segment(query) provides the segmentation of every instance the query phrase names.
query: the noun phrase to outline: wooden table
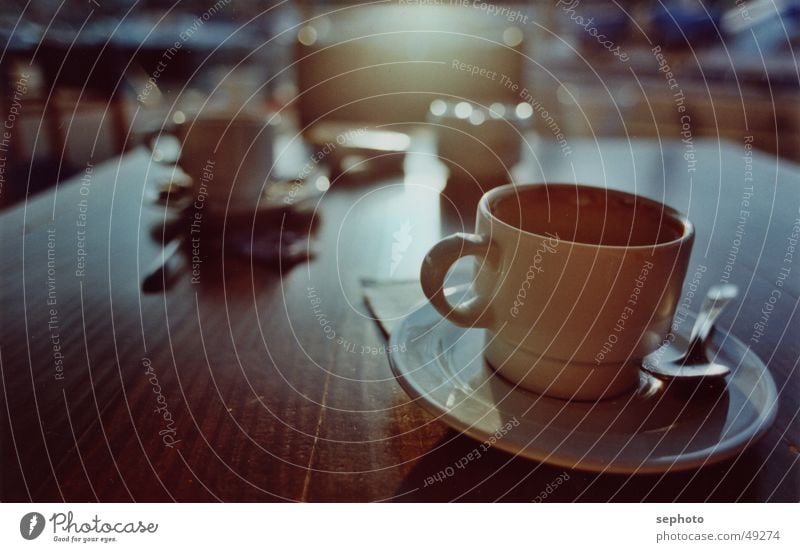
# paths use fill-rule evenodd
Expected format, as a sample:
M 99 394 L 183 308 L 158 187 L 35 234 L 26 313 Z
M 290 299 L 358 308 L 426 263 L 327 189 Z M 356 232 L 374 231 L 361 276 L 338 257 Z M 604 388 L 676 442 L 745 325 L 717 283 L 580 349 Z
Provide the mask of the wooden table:
M 0 346 L 2 377 L 2 501 L 215 501 L 532 500 L 565 470 L 492 451 L 442 483 L 424 486 L 424 481 L 474 449 L 476 443 L 436 421 L 408 400 L 392 375 L 386 355 L 378 350 L 386 341 L 363 303 L 360 278 L 414 277 L 425 251 L 445 233 L 473 227 L 472 215 L 460 221 L 441 212 L 436 184 L 424 172 L 368 184 L 335 185 L 320 204 L 319 255 L 311 263 L 280 271 L 233 257 L 201 265 L 198 284 L 183 276 L 167 293 L 141 294 L 140 276 L 161 250 L 157 239 L 165 213 L 146 196 L 154 178 L 164 170 L 136 149 L 118 160 L 89 168 L 74 180 L 0 216 L 3 239 Z M 742 289 L 742 301 L 723 315 L 721 325 L 746 342 L 767 362 L 780 391 L 779 417 L 764 439 L 735 459 L 695 471 L 656 476 L 598 475 L 576 471 L 546 499 L 550 501 L 797 501 L 800 497 L 798 463 L 800 395 L 798 321 L 800 256 L 795 252 L 790 274 L 760 340 L 752 343 L 753 327 L 779 276 L 800 205 L 800 169 L 789 163 L 746 150 L 744 142 L 694 141 L 695 172 L 683 157 L 686 146 L 676 141 L 573 140 L 567 159 L 556 146 L 534 141 L 519 178 L 586 182 L 631 190 L 666 202 L 687 213 L 698 229 L 691 267 L 708 266 L 702 290 L 721 278 L 734 241 L 739 244 L 729 278 Z M 393 235 L 408 223 L 410 243 L 399 260 L 392 257 Z M 736 228 L 751 162 L 753 191 L 742 232 Z M 315 315 L 322 312 L 332 328 L 326 331 Z M 329 338 L 331 329 L 343 344 Z

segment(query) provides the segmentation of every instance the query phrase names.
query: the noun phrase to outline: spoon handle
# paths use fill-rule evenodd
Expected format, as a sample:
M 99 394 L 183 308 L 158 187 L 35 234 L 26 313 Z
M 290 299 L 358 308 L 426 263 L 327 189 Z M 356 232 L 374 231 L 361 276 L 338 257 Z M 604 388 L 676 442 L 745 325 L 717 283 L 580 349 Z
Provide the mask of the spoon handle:
M 703 302 L 701 309 L 691 333 L 686 357 L 694 356 L 697 348 L 704 346 L 717 319 L 727 304 L 738 296 L 738 287 L 732 284 L 713 285 L 709 290 Z

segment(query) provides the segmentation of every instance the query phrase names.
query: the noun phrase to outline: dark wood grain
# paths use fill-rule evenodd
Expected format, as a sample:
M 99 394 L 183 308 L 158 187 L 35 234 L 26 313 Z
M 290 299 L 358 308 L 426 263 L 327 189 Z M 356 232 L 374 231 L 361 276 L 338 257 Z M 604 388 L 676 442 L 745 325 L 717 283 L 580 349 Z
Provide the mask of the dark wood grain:
M 82 195 L 80 177 L 0 217 L 3 239 L 0 345 L 2 357 L 2 499 L 8 501 L 202 501 L 531 500 L 564 470 L 491 451 L 457 476 L 428 487 L 424 480 L 472 450 L 476 443 L 436 421 L 410 402 L 393 377 L 385 354 L 372 352 L 386 341 L 362 301 L 359 278 L 414 277 L 425 251 L 446 232 L 471 229 L 475 218 L 467 212 L 461 220 L 439 207 L 439 191 L 409 176 L 356 185 L 336 184 L 319 204 L 319 255 L 308 264 L 278 270 L 233 257 L 208 257 L 197 285 L 182 277 L 165 293 L 141 294 L 140 276 L 160 251 L 157 236 L 166 216 L 144 193 L 163 168 L 153 164 L 141 149 L 117 160 L 93 168 L 89 195 Z M 742 287 L 743 300 L 720 321 L 767 362 L 781 393 L 778 419 L 765 438 L 736 458 L 704 469 L 661 476 L 609 476 L 570 471 L 570 479 L 547 499 L 551 501 L 796 501 L 800 496 L 798 469 L 800 393 L 798 328 L 799 262 L 797 257 L 761 340 L 752 343 L 753 327 L 774 285 L 800 205 L 800 169 L 757 152 L 753 158 L 754 194 L 730 280 Z M 664 201 L 687 213 L 698 229 L 691 266 L 707 266 L 702 289 L 719 280 L 734 237 L 744 187 L 743 143 L 697 141 L 697 171 L 689 174 L 679 142 L 605 140 L 576 142 L 568 160 L 555 147 L 537 143 L 518 175 L 521 180 L 579 181 L 634 191 Z M 55 378 L 48 298 L 48 229 L 55 238 L 54 273 L 59 341 L 64 358 L 63 380 Z M 86 275 L 76 278 L 78 201 L 86 198 Z M 393 234 L 410 223 L 412 240 L 398 266 L 392 267 Z M 157 409 L 165 405 L 173 422 L 168 425 Z M 319 312 L 329 321 L 329 331 L 319 321 Z M 165 431 L 177 442 L 165 444 Z M 153 391 L 156 380 L 164 401 Z

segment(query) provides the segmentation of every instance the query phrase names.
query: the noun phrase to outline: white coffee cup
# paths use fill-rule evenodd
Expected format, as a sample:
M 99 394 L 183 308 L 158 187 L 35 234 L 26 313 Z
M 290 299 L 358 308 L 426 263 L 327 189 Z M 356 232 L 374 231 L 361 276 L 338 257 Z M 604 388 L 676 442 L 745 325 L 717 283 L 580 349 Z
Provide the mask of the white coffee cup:
M 196 197 L 210 214 L 234 213 L 252 211 L 256 209 L 273 167 L 273 126 L 269 124 L 269 115 L 249 112 L 234 113 L 205 111 L 187 118 L 185 122 L 176 126 L 175 132 L 181 144 L 179 163 L 182 169 L 192 177 Z
M 657 202 L 622 192 L 575 184 L 504 185 L 487 192 L 479 202 L 475 234 L 453 234 L 432 247 L 421 267 L 421 287 L 441 315 L 459 326 L 487 328 L 486 359 L 499 374 L 526 389 L 554 397 L 579 400 L 594 400 L 618 395 L 637 385 L 642 358 L 657 349 L 668 333 L 681 292 L 695 235 L 692 224 L 678 212 Z M 443 293 L 443 282 L 450 267 L 460 256 L 478 256 L 473 288 L 475 297 L 452 307 Z

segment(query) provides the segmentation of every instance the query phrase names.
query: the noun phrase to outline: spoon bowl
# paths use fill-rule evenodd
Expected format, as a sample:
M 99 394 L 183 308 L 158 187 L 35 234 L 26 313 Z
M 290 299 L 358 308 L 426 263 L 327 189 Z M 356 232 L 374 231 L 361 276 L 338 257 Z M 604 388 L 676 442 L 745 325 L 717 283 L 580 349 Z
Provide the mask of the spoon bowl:
M 732 284 L 713 285 L 708 291 L 689 338 L 689 344 L 686 351 L 676 359 L 664 359 L 661 349 L 647 356 L 642 363 L 642 368 L 661 379 L 670 380 L 697 381 L 702 380 L 723 378 L 730 373 L 730 366 L 710 361 L 706 352 L 706 347 L 717 319 L 727 304 L 738 296 L 738 288 Z

